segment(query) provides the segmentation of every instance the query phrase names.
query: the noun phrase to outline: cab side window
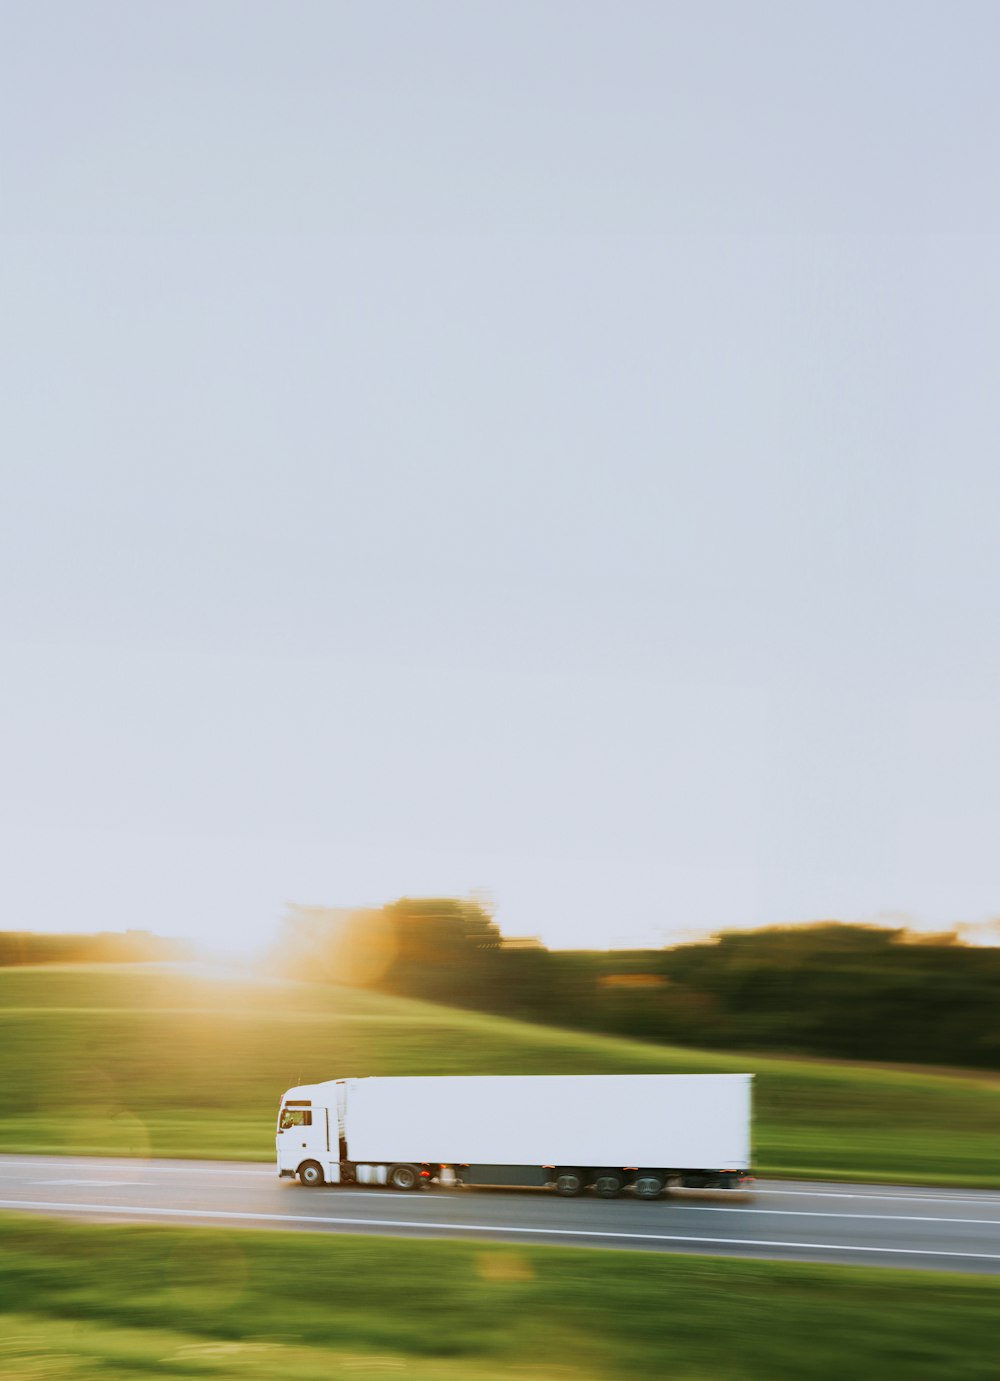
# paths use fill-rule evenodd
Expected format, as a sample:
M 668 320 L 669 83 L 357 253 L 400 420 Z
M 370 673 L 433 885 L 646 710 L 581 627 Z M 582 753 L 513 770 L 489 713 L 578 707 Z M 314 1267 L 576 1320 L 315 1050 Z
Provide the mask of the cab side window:
M 286 1108 L 282 1111 L 279 1128 L 282 1132 L 295 1127 L 312 1126 L 312 1113 L 310 1109 Z

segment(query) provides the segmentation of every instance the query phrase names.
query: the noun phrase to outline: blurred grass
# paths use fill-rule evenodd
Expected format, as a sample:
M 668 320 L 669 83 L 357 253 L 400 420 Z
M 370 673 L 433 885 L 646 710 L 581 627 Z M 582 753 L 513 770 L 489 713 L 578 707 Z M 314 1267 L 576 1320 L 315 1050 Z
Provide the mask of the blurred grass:
M 182 969 L 80 966 L 0 970 L 0 1151 L 272 1159 L 277 1098 L 292 1084 L 350 1075 L 476 1073 L 752 1072 L 756 1073 L 755 1162 L 761 1174 L 1000 1186 L 1000 1080 L 997 1076 L 706 1052 L 582 1034 L 322 984 L 221 979 Z
M 678 1381 L 787 1381 L 859 1378 L 995 1379 L 1000 1345 L 1000 1279 L 978 1276 L 572 1249 L 150 1227 L 99 1227 L 0 1215 L 0 1373 L 5 1377 L 87 1378 L 108 1377 L 314 1378 L 382 1373 L 422 1381 L 589 1381 L 670 1376 Z

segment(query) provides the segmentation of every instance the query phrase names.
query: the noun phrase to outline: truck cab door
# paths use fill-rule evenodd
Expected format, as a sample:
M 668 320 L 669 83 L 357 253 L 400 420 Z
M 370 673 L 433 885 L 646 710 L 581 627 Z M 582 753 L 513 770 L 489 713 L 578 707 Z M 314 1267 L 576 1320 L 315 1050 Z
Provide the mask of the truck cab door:
M 276 1147 L 279 1172 L 295 1171 L 305 1159 L 318 1159 L 322 1165 L 327 1159 L 323 1110 L 301 1105 L 285 1105 L 280 1113 L 276 1138 Z

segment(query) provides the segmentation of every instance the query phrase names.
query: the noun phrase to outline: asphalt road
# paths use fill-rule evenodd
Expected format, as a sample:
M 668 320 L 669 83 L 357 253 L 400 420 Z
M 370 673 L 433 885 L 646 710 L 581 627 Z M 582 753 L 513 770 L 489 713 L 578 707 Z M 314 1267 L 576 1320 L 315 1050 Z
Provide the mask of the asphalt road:
M 659 1201 L 563 1199 L 542 1191 L 431 1188 L 417 1193 L 358 1187 L 307 1189 L 278 1177 L 273 1166 L 243 1163 L 8 1156 L 0 1156 L 0 1209 L 94 1220 L 162 1222 L 309 1231 L 508 1241 L 917 1268 L 1000 1274 L 1000 1192 L 825 1183 L 759 1181 L 751 1195 L 724 1191 L 678 1191 Z

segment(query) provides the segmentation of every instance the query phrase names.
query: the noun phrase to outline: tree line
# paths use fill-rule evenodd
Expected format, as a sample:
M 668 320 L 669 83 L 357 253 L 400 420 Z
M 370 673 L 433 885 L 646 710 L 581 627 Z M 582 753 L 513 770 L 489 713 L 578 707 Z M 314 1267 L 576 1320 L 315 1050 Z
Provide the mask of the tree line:
M 905 930 L 833 922 L 720 933 L 709 940 L 657 950 L 582 952 L 551 951 L 539 944 L 506 941 L 487 910 L 473 899 L 402 899 L 383 907 L 353 912 L 293 907 L 285 918 L 275 960 L 281 970 L 294 977 L 324 980 L 587 1031 L 622 1035 L 664 1043 L 732 1050 L 766 1051 L 915 1064 L 961 1065 L 1000 1069 L 1000 949 L 964 945 L 954 933 L 925 937 Z
M 0 932 L 0 967 L 64 963 L 106 963 L 159 962 L 185 960 L 191 957 L 192 947 L 186 942 L 163 937 L 141 930 L 130 930 L 123 932 L 106 932 L 86 934 L 54 934 L 25 931 Z

